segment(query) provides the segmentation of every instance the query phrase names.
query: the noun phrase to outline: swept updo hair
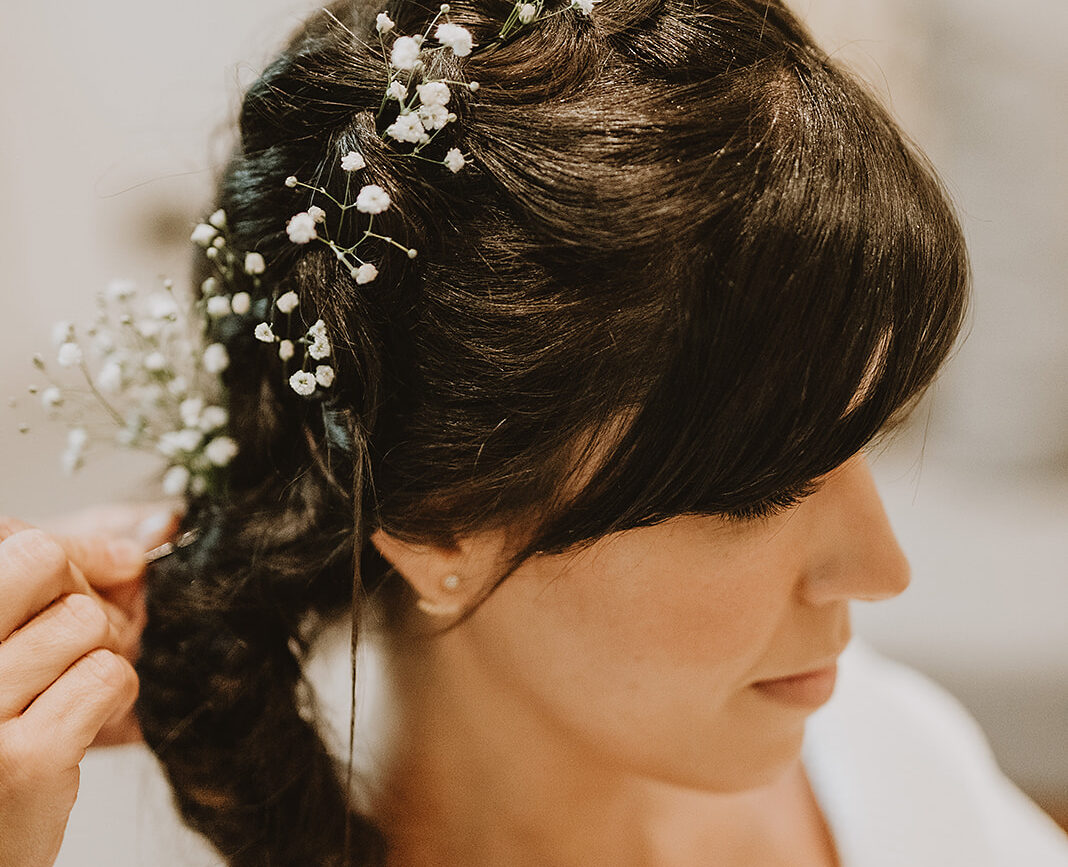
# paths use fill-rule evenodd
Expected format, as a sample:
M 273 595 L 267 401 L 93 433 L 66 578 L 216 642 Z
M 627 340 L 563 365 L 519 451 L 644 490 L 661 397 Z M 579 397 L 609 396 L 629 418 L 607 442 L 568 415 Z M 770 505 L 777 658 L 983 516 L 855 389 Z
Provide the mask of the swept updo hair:
M 347 798 L 344 763 L 332 757 L 300 704 L 303 660 L 324 622 L 358 606 L 370 595 L 404 600 L 404 586 L 366 539 L 378 527 L 404 539 L 440 545 L 482 528 L 524 527 L 516 559 L 574 548 L 606 534 L 695 513 L 752 521 L 790 504 L 909 411 L 953 346 L 966 304 L 968 265 L 960 227 L 933 172 L 866 88 L 832 62 L 779 0 L 603 0 L 591 16 L 554 15 L 481 54 L 436 56 L 437 76 L 481 83 L 477 92 L 453 85 L 449 106 L 458 116 L 423 153 L 437 159 L 456 146 L 473 161 L 459 173 L 406 155 L 380 135 L 388 116 L 375 122 L 387 75 L 373 22 L 382 7 L 346 0 L 314 14 L 243 98 L 239 145 L 219 182 L 216 206 L 226 208 L 233 247 L 266 257 L 265 294 L 295 290 L 305 326 L 322 317 L 334 342 L 337 380 L 325 399 L 303 399 L 288 388 L 277 354 L 245 333 L 228 334 L 230 433 L 241 445 L 223 492 L 190 500 L 183 529 L 199 529 L 198 542 L 159 563 L 149 575 L 137 711 L 147 743 L 164 765 L 183 817 L 234 865 L 371 865 L 385 862 L 384 835 Z M 344 200 L 347 177 L 339 162 L 351 150 L 367 160 L 358 182 L 382 185 L 394 203 L 374 229 L 420 251 L 414 260 L 388 245 L 372 251 L 379 279 L 360 286 L 324 244 L 293 245 L 284 233 L 288 217 L 317 203 L 337 222 L 329 201 L 283 183 L 292 174 Z M 513 5 L 507 0 L 458 0 L 448 14 L 481 44 L 491 42 Z M 438 6 L 388 0 L 384 7 L 403 34 L 422 32 Z M 363 230 L 350 222 L 343 245 Z

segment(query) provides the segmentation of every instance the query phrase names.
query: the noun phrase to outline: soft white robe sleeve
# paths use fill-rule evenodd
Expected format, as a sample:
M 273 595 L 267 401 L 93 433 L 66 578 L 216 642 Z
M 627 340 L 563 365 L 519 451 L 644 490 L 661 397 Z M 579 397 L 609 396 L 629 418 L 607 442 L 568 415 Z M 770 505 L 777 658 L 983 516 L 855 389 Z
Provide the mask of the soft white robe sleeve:
M 1003 775 L 979 726 L 953 696 L 917 671 L 883 658 L 858 640 L 842 656 L 838 689 L 830 702 L 809 720 L 803 756 L 809 778 L 836 840 L 845 867 L 1068 867 L 1068 836 Z

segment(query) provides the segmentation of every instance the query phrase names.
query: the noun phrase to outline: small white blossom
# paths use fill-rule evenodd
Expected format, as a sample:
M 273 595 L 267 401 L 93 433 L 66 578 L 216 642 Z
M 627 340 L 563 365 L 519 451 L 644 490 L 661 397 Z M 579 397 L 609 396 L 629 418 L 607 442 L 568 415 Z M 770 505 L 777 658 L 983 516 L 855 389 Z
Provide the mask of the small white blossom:
M 391 31 L 395 25 L 394 21 L 384 12 L 379 12 L 376 17 L 376 29 L 379 34 L 385 34 Z
M 270 324 L 264 322 L 257 325 L 254 332 L 256 339 L 266 343 L 274 343 L 277 339 L 271 328 Z
M 150 372 L 156 373 L 164 370 L 167 366 L 167 361 L 164 355 L 158 351 L 148 354 L 143 361 L 143 366 Z
M 185 428 L 180 430 L 167 432 L 160 436 L 157 446 L 158 451 L 168 457 L 174 457 L 181 453 L 195 453 L 203 440 L 203 434 L 198 430 Z
M 521 24 L 528 24 L 533 21 L 537 13 L 536 7 L 530 3 L 524 3 L 520 8 L 518 15 L 518 18 Z
M 179 376 L 171 380 L 167 385 L 167 390 L 174 396 L 179 398 L 184 397 L 188 389 L 188 384 L 185 378 Z
M 204 401 L 200 398 L 189 398 L 181 402 L 179 409 L 179 414 L 185 427 L 190 428 L 198 427 L 200 423 L 201 414 L 204 407 Z
M 219 343 L 214 343 L 205 348 L 203 359 L 203 366 L 206 371 L 211 374 L 218 374 L 224 371 L 229 365 L 229 357 L 225 346 Z
M 405 99 L 407 95 L 407 88 L 401 81 L 393 81 L 387 89 L 387 96 L 392 99 L 399 101 L 401 101 Z
M 410 36 L 403 36 L 396 39 L 391 50 L 390 62 L 392 66 L 399 70 L 410 71 L 414 69 L 419 57 L 419 42 Z
M 228 315 L 232 312 L 230 296 L 221 295 L 208 298 L 206 309 L 209 316 L 216 318 Z
M 435 105 L 445 106 L 448 103 L 451 95 L 449 87 L 446 83 L 438 81 L 433 81 L 416 86 L 421 103 L 426 106 Z
M 98 388 L 107 393 L 117 393 L 122 389 L 123 379 L 123 374 L 121 365 L 115 361 L 109 361 L 104 365 L 99 374 L 96 381 Z
M 200 414 L 198 426 L 202 431 L 208 432 L 220 429 L 227 425 L 229 418 L 227 410 L 225 408 L 217 406 L 209 406 L 204 408 Z
M 137 321 L 135 328 L 141 336 L 147 339 L 152 339 L 158 336 L 162 328 L 161 324 L 158 320 L 150 318 L 144 318 Z
M 222 467 L 228 465 L 238 453 L 238 446 L 234 440 L 226 436 L 221 436 L 213 439 L 204 449 L 204 455 L 212 465 Z
M 205 255 L 208 259 L 213 260 L 217 258 L 218 250 L 215 246 L 211 246 L 205 251 Z
M 591 15 L 596 0 L 572 0 L 571 8 L 576 9 L 587 16 Z
M 54 409 L 62 405 L 63 401 L 62 395 L 60 389 L 56 387 L 49 387 L 42 392 L 40 398 L 43 406 L 49 410 Z
M 309 207 L 307 212 L 312 218 L 315 223 L 321 223 L 325 222 L 326 216 L 326 211 L 321 207 L 313 205 Z
M 135 293 L 136 289 L 135 284 L 129 280 L 113 280 L 108 285 L 106 291 L 107 298 L 112 301 L 124 301 L 129 299 Z
M 413 112 L 399 115 L 397 119 L 386 128 L 386 134 L 398 141 L 417 143 L 425 136 L 425 130 L 419 116 Z
M 71 342 L 65 342 L 59 347 L 58 356 L 58 362 L 61 367 L 67 368 L 79 365 L 83 360 L 83 353 L 81 348 L 77 343 Z
M 377 185 L 371 184 L 362 187 L 356 201 L 357 210 L 364 213 L 375 214 L 384 212 L 390 205 L 390 198 L 383 188 Z
M 315 392 L 317 383 L 314 375 L 306 371 L 301 370 L 293 374 L 289 379 L 289 383 L 294 392 L 302 396 L 308 396 Z
M 234 313 L 240 315 L 244 315 L 249 312 L 251 305 L 251 296 L 246 292 L 239 292 L 234 295 L 231 301 L 231 307 Z
M 291 175 L 286 178 L 284 182 L 286 187 L 291 188 L 295 188 L 298 183 L 298 179 L 294 176 Z
M 207 277 L 201 284 L 201 291 L 203 295 L 209 297 L 216 294 L 219 288 L 218 280 L 214 277 Z
M 173 321 L 177 320 L 179 311 L 175 298 L 168 292 L 157 292 L 150 297 L 148 305 L 149 315 L 153 318 L 164 321 Z
M 190 237 L 192 242 L 204 247 L 210 246 L 218 234 L 216 228 L 207 223 L 200 223 L 194 229 Z
M 57 347 L 74 340 L 75 336 L 74 324 L 69 321 L 60 321 L 53 326 L 52 333 L 53 344 Z
M 325 365 L 317 365 L 315 373 L 315 379 L 318 384 L 324 388 L 331 386 L 335 378 L 335 371 L 331 366 Z
M 288 291 L 278 298 L 276 302 L 277 307 L 283 314 L 289 314 L 299 306 L 299 298 L 296 293 L 292 291 Z
M 295 353 L 295 344 L 290 340 L 282 340 L 279 345 L 278 353 L 280 360 L 287 361 L 292 359 Z
M 317 339 L 308 347 L 308 353 L 314 360 L 322 360 L 328 357 L 331 353 L 331 346 L 328 339 Z
M 63 468 L 69 474 L 82 467 L 85 449 L 88 442 L 88 434 L 84 428 L 75 428 L 69 431 L 67 443 L 67 448 L 62 457 Z
M 208 485 L 207 481 L 203 476 L 197 475 L 192 478 L 190 485 L 190 492 L 195 496 L 200 496 L 206 492 Z
M 442 105 L 435 104 L 431 105 L 421 105 L 418 110 L 418 115 L 425 129 L 435 130 L 444 127 L 448 121 L 449 113 Z
M 313 216 L 305 211 L 292 216 L 287 225 L 287 233 L 291 241 L 298 244 L 306 244 L 317 237 L 316 224 Z
M 477 81 L 470 81 L 467 86 L 469 91 L 473 93 L 478 91 L 480 87 L 480 83 Z
M 378 271 L 375 265 L 371 263 L 365 263 L 353 270 L 352 275 L 358 284 L 366 284 L 376 279 L 378 275 Z
M 254 252 L 250 252 L 246 254 L 244 265 L 245 272 L 250 275 L 258 275 L 264 273 L 266 266 L 265 260 L 261 253 Z
M 458 148 L 451 148 L 446 154 L 444 160 L 444 164 L 451 172 L 456 173 L 460 171 L 465 166 L 467 162 L 461 152 Z
M 357 171 L 365 168 L 366 164 L 364 157 L 359 152 L 351 151 L 342 158 L 341 166 L 344 171 L 349 172 Z
M 164 494 L 168 496 L 178 496 L 185 492 L 190 480 L 190 473 L 184 466 L 174 466 L 167 471 L 162 480 L 162 486 Z
M 473 45 L 471 33 L 466 28 L 450 23 L 442 23 L 437 26 L 434 35 L 438 42 L 450 48 L 456 56 L 465 56 L 470 54 Z
M 218 209 L 209 217 L 207 222 L 212 226 L 220 230 L 226 227 L 226 212 L 222 209 Z

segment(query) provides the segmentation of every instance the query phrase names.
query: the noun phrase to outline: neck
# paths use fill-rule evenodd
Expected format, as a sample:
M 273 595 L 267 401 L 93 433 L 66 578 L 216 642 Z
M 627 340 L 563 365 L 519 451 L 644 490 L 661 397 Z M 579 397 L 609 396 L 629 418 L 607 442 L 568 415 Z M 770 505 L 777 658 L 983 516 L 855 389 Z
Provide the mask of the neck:
M 800 761 L 772 783 L 746 791 L 727 793 L 696 791 L 642 776 L 579 744 L 505 684 L 500 684 L 466 652 L 462 641 L 449 632 L 435 639 L 384 646 L 390 704 L 397 712 L 395 734 L 375 788 L 380 793 L 373 810 L 391 843 L 391 865 L 446 865 L 465 864 L 570 867 L 574 865 L 610 864 L 622 867 L 687 867 L 707 863 L 712 852 L 718 865 L 797 864 L 799 838 L 814 848 L 828 843 L 812 839 L 812 809 L 819 815 Z

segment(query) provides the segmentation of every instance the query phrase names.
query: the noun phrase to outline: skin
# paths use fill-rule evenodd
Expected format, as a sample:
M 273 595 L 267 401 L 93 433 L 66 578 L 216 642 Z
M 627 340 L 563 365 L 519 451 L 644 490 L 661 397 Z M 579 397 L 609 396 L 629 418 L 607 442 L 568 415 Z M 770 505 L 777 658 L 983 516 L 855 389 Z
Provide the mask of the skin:
M 790 510 L 766 520 L 730 523 L 718 518 L 689 516 L 603 538 L 579 553 L 531 558 L 455 627 L 415 639 L 410 628 L 385 644 L 399 735 L 383 753 L 376 809 L 394 846 L 395 864 L 573 865 L 705 865 L 714 851 L 717 865 L 835 864 L 833 848 L 799 761 L 805 721 L 813 709 L 780 703 L 752 687 L 758 681 L 790 676 L 831 665 L 850 639 L 849 601 L 889 599 L 906 589 L 910 575 L 863 457 L 857 456 L 823 479 L 818 491 Z M 414 615 L 439 626 L 475 602 L 500 570 L 508 550 L 507 533 L 469 537 L 448 549 L 404 543 L 379 531 L 372 540 L 434 613 Z M 461 576 L 459 588 L 448 589 L 447 575 Z
M 141 740 L 131 709 L 139 688 L 133 665 L 145 616 L 141 587 L 145 552 L 174 534 L 175 515 L 145 506 L 99 508 L 56 523 L 62 533 L 48 532 L 15 519 L 0 518 L 0 662 L 0 856 L 0 867 L 47 867 L 56 859 L 78 790 L 80 761 L 89 747 Z

